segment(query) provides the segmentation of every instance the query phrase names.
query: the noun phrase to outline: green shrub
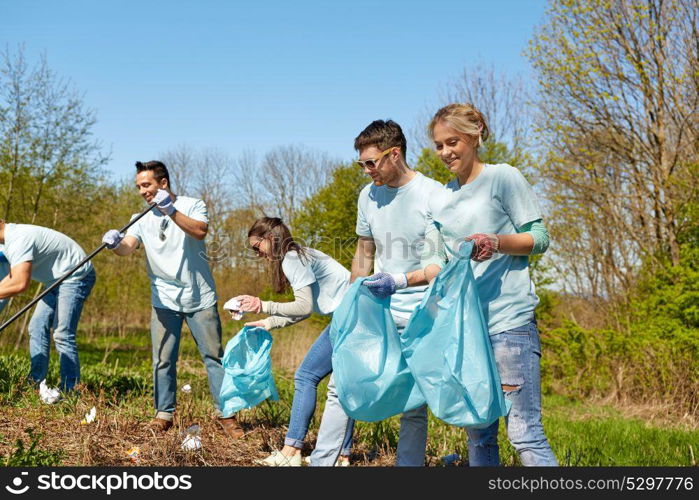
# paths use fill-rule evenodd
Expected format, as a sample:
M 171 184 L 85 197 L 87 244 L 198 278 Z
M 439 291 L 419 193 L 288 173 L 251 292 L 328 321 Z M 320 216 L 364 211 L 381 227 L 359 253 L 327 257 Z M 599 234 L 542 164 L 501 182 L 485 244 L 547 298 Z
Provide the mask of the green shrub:
M 60 464 L 64 454 L 61 450 L 46 450 L 39 447 L 39 442 L 42 436 L 42 433 L 36 433 L 31 427 L 24 430 L 29 436 L 29 444 L 26 448 L 23 439 L 17 439 L 15 449 L 9 453 L 5 457 L 0 459 L 0 466 L 26 467 L 47 466 L 55 466 Z

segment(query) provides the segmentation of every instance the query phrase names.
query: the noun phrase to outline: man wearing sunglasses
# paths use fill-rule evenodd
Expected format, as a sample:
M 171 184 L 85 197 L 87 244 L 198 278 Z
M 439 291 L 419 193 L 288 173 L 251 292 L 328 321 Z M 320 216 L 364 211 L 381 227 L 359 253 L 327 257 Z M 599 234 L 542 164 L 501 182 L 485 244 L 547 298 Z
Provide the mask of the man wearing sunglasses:
M 214 281 L 206 255 L 205 239 L 208 229 L 208 214 L 206 204 L 201 200 L 172 193 L 167 167 L 158 160 L 144 163 L 137 162 L 136 186 L 147 203 L 156 203 L 155 207 L 124 234 L 112 229 L 104 235 L 103 242 L 119 256 L 128 256 L 142 243 L 146 253 L 148 274 L 151 282 L 152 310 L 151 321 L 154 379 L 154 395 L 156 414 L 150 425 L 155 431 L 167 431 L 172 425 L 177 392 L 176 369 L 181 331 L 184 320 L 189 326 L 207 370 L 210 391 L 214 400 L 220 423 L 226 433 L 233 438 L 241 437 L 243 433 L 235 418 L 220 419 L 219 395 L 224 373 L 221 360 L 223 354 L 221 324 L 216 305 L 217 299 Z
M 391 298 L 391 312 L 399 333 L 403 331 L 412 312 L 421 301 L 427 286 L 407 287 L 406 273 L 422 269 L 420 259 L 426 228 L 429 222 L 428 201 L 431 196 L 438 196 L 443 185 L 411 169 L 406 162 L 406 139 L 399 125 L 391 120 L 376 120 L 363 130 L 355 140 L 354 147 L 359 153 L 357 164 L 373 180 L 359 194 L 356 232 L 359 238 L 352 266 L 351 282 L 359 277 L 370 276 L 372 269 L 381 274 L 363 282 L 372 290 L 376 285 L 385 286 L 379 276 L 390 275 L 399 289 Z M 396 465 L 401 466 L 424 466 L 427 433 L 427 416 L 426 405 L 402 414 Z M 317 449 L 327 447 L 323 432 L 319 432 Z M 326 406 L 326 413 L 339 404 L 329 400 Z M 315 463 L 324 464 L 319 458 Z M 327 452 L 328 457 L 337 455 Z

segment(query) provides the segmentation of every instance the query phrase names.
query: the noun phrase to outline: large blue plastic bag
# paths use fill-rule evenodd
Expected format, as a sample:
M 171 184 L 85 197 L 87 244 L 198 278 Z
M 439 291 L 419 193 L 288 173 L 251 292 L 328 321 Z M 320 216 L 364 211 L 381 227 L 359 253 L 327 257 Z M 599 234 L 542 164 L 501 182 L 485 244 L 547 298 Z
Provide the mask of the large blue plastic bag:
M 331 324 L 330 339 L 333 345 L 332 361 L 335 384 L 340 403 L 348 416 L 357 420 L 372 422 L 381 420 L 426 404 L 402 355 L 399 336 L 389 308 L 390 298 L 379 299 L 360 283 L 364 280 L 359 278 L 348 290 L 338 308 L 334 311 Z
M 0 249 L 0 281 L 6 277 L 9 273 L 10 269 L 9 263 L 3 252 Z M 10 299 L 0 299 L 0 313 L 4 309 Z
M 487 325 L 484 319 L 470 262 L 472 243 L 462 244 L 460 251 L 445 267 L 428 289 L 421 303 L 413 313 L 407 326 L 400 338 L 404 356 L 433 414 L 439 418 L 453 425 L 467 427 L 486 427 L 509 411 L 510 402 L 505 400 L 490 341 Z
M 272 374 L 270 353 L 272 342 L 272 338 L 269 332 L 259 327 L 245 327 L 227 343 L 222 360 L 224 375 L 220 393 L 221 409 L 225 418 L 241 410 L 255 406 L 268 398 L 275 401 L 279 398 Z

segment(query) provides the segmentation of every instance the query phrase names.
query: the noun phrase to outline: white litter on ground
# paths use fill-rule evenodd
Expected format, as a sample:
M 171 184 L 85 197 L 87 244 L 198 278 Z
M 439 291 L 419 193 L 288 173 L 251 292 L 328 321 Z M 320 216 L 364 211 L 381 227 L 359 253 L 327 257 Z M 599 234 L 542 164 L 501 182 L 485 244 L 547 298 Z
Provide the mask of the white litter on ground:
M 200 431 L 200 426 L 195 424 L 186 429 L 186 435 L 181 445 L 181 449 L 188 451 L 195 451 L 201 449 L 202 445 L 201 439 L 199 435 Z
M 187 435 L 181 444 L 181 448 L 186 451 L 195 451 L 201 449 L 202 445 L 201 439 L 199 436 L 195 436 Z
M 45 379 L 41 381 L 39 389 L 40 399 L 46 404 L 53 404 L 57 402 L 60 398 L 60 392 L 58 388 L 49 388 L 46 383 Z
M 181 391 L 184 393 L 191 393 L 192 389 L 191 385 L 189 384 L 185 384 L 187 385 L 182 386 Z
M 96 407 L 93 406 L 87 414 L 85 414 L 85 418 L 81 421 L 81 424 L 84 425 L 92 423 L 95 419 L 96 415 Z

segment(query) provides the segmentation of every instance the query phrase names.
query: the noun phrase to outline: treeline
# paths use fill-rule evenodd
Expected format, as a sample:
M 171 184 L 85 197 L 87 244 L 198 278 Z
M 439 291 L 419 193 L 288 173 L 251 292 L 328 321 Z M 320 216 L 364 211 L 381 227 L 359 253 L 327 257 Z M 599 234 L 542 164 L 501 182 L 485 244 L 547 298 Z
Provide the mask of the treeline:
M 681 414 L 696 416 L 699 350 L 699 232 L 697 196 L 699 185 L 699 0 L 551 1 L 544 21 L 534 34 L 527 52 L 535 79 L 502 73 L 484 64 L 472 65 L 450 82 L 412 130 L 412 164 L 425 174 L 445 182 L 450 176 L 432 152 L 423 130 L 432 112 L 449 101 L 472 101 L 488 117 L 493 134 L 480 155 L 489 163 L 506 162 L 521 168 L 538 191 L 553 242 L 546 256 L 531 263 L 542 302 L 538 311 L 544 346 L 544 386 L 551 391 L 578 397 L 609 397 L 631 402 L 663 402 Z M 116 186 L 104 180 L 107 157 L 91 135 L 95 114 L 85 107 L 77 91 L 50 71 L 44 59 L 31 68 L 20 51 L 3 53 L 0 77 L 0 216 L 11 221 L 44 224 L 71 235 L 87 250 L 97 246 L 104 230 L 123 224 L 143 205 L 130 181 Z M 259 157 L 251 150 L 233 159 L 219 149 L 194 150 L 182 144 L 160 154 L 172 171 L 175 191 L 207 200 L 211 217 L 209 255 L 222 299 L 236 293 L 269 294 L 262 265 L 245 251 L 247 228 L 256 217 L 264 214 L 284 217 L 299 239 L 332 255 L 349 267 L 355 243 L 356 198 L 367 179 L 359 168 L 298 145 L 277 146 Z M 147 327 L 150 300 L 143 258 L 119 259 L 105 252 L 97 257 L 98 283 L 84 315 L 84 329 L 98 331 Z M 17 340 L 23 331 L 21 323 L 5 339 Z M 15 300 L 5 317 L 29 296 Z

